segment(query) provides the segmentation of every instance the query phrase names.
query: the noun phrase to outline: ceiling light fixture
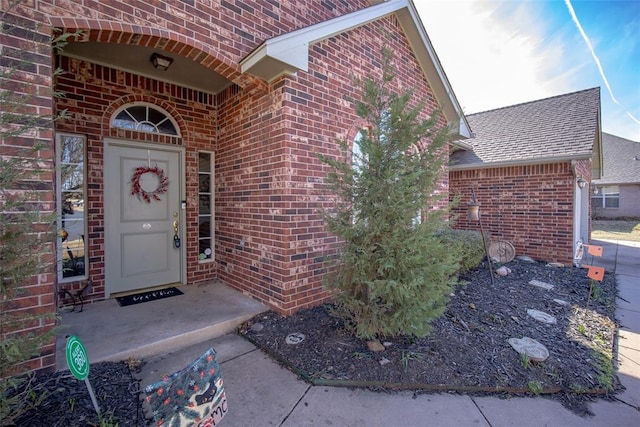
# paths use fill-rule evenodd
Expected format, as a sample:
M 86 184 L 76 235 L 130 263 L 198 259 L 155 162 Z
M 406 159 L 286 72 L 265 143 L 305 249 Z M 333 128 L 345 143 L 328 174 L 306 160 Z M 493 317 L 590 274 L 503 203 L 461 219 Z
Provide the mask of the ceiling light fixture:
M 153 53 L 150 58 L 151 62 L 156 69 L 162 71 L 167 71 L 169 67 L 170 67 L 174 60 L 172 58 L 161 55 L 157 53 Z

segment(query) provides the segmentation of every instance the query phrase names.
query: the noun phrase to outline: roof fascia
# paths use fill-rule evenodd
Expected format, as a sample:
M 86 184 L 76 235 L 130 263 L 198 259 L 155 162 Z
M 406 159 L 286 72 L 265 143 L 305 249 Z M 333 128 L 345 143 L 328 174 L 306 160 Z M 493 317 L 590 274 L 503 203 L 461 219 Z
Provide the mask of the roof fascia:
M 293 75 L 299 71 L 308 71 L 309 51 L 310 45 L 377 20 L 394 13 L 396 14 L 405 32 L 411 46 L 440 105 L 447 120 L 453 128 L 451 138 L 469 138 L 471 134 L 470 127 L 454 94 L 452 89 L 411 0 L 392 0 L 281 35 L 265 41 L 240 61 L 241 72 L 252 74 L 269 82 L 283 75 Z
M 540 164 L 562 163 L 580 160 L 591 160 L 591 156 L 585 155 L 573 156 L 551 157 L 541 158 L 519 161 L 508 161 L 484 163 L 480 164 L 462 165 L 449 165 L 448 167 L 450 171 L 459 171 L 479 169 L 483 169 L 518 166 L 524 166 Z

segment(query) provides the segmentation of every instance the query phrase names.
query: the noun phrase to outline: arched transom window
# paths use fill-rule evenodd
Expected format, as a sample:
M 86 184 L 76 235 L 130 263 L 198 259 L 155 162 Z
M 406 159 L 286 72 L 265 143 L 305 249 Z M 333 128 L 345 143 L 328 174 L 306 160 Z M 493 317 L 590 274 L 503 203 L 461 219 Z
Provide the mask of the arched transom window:
M 143 132 L 165 134 L 163 135 L 179 136 L 178 127 L 170 115 L 163 110 L 155 106 L 146 104 L 137 104 L 124 107 L 116 112 L 113 117 L 111 123 L 112 127 L 139 131 Z

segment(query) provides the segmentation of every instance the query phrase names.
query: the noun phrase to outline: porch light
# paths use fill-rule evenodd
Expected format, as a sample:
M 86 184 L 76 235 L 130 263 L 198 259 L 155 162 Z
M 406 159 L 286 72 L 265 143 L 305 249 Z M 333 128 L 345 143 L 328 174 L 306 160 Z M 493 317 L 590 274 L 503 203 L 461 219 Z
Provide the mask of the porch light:
M 582 189 L 586 187 L 587 181 L 581 177 L 580 176 L 577 180 L 577 184 L 580 189 Z
M 468 215 L 467 215 L 469 220 L 478 221 L 479 219 L 479 205 L 478 203 L 474 201 L 474 202 L 470 203 L 467 205 L 468 209 Z
M 486 239 L 480 214 L 479 213 L 479 207 L 480 205 L 476 197 L 474 188 L 471 188 L 472 195 L 471 202 L 467 204 L 468 212 L 468 219 L 472 221 L 479 221 L 480 231 L 487 260 L 488 267 L 492 286 L 494 286 L 493 268 Z
M 154 52 L 151 56 L 150 60 L 153 65 L 157 70 L 164 71 L 168 70 L 173 61 L 173 59 L 169 57 L 164 56 Z

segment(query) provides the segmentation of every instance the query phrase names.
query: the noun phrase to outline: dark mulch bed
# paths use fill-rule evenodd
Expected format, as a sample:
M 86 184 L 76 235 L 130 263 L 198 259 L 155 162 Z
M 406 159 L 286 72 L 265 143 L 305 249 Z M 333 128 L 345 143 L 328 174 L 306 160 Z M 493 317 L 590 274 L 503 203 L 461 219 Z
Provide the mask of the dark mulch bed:
M 90 365 L 89 380 L 95 394 L 104 424 L 100 424 L 99 418 L 94 408 L 87 388 L 84 381 L 77 380 L 69 371 L 64 371 L 35 377 L 33 391 L 38 395 L 43 395 L 47 396 L 38 408 L 23 415 L 15 425 L 23 427 L 32 427 L 108 426 L 145 426 L 145 420 L 139 395 L 139 381 L 135 379 L 128 364 L 124 362 L 103 362 Z M 0 419 L 0 425 L 4 425 Z
M 466 274 L 452 296 L 445 315 L 433 322 L 433 332 L 425 338 L 406 337 L 381 339 L 387 348 L 380 352 L 369 351 L 366 340 L 356 338 L 345 331 L 342 320 L 334 315 L 331 304 L 305 310 L 287 318 L 271 312 L 257 316 L 240 329 L 243 335 L 306 379 L 316 384 L 359 386 L 380 389 L 444 390 L 470 393 L 529 394 L 533 391 L 561 400 L 566 406 L 580 414 L 588 413 L 586 402 L 595 397 L 607 397 L 619 387 L 614 371 L 603 371 L 602 354 L 612 355 L 614 349 L 617 326 L 615 319 L 615 277 L 607 272 L 603 281 L 596 289 L 597 298 L 590 298 L 587 308 L 590 285 L 586 269 L 549 267 L 544 263 L 515 260 L 506 265 L 513 271 L 504 277 L 495 276 L 493 286 L 486 266 Z M 527 363 L 508 343 L 509 338 L 521 338 L 525 336 L 531 337 L 546 346 L 550 354 L 547 361 Z M 542 311 L 557 318 L 557 324 L 553 325 L 538 322 L 527 314 L 527 308 Z M 284 342 L 290 333 L 303 333 L 305 338 L 301 343 L 292 345 Z M 555 285 L 553 290 L 545 290 L 528 284 L 534 279 Z M 565 300 L 569 305 L 561 305 L 553 299 Z
M 240 333 L 310 382 L 365 387 L 376 390 L 411 389 L 422 391 L 444 390 L 477 394 L 493 393 L 499 396 L 530 392 L 532 384 L 539 383 L 545 396 L 557 399 L 580 415 L 588 414 L 587 401 L 609 396 L 620 387 L 614 377 L 610 389 L 603 383 L 607 373 L 602 371 L 598 353 L 611 353 L 614 348 L 617 326 L 614 315 L 616 290 L 614 276 L 608 272 L 598 288 L 599 297 L 588 302 L 589 284 L 585 269 L 548 267 L 543 263 L 513 261 L 507 265 L 513 272 L 505 277 L 495 277 L 495 287 L 485 266 L 460 278 L 468 283 L 457 287 L 444 316 L 433 323 L 433 332 L 426 338 L 401 338 L 381 339 L 389 346 L 382 352 L 370 352 L 366 341 L 355 338 L 345 331 L 341 320 L 333 315 L 331 304 L 307 310 L 286 318 L 270 312 L 257 316 L 241 328 Z M 84 382 L 77 380 L 67 371 L 36 377 L 36 393 L 46 392 L 48 396 L 38 410 L 27 414 L 16 424 L 22 426 L 100 426 Z M 89 378 L 108 426 L 143 426 L 149 423 L 142 412 L 138 382 L 128 364 L 103 362 L 91 365 Z M 506 341 L 510 338 L 528 336 L 544 344 L 551 352 L 546 362 L 526 365 Z M 543 311 L 556 317 L 557 325 L 542 324 L 527 315 L 528 308 Z M 304 333 L 305 340 L 295 346 L 284 343 L 287 335 L 295 332 Z M 548 291 L 527 285 L 533 278 L 556 286 Z M 569 301 L 569 306 L 558 305 L 553 299 Z M 390 362 L 384 365 L 379 362 L 384 358 Z

